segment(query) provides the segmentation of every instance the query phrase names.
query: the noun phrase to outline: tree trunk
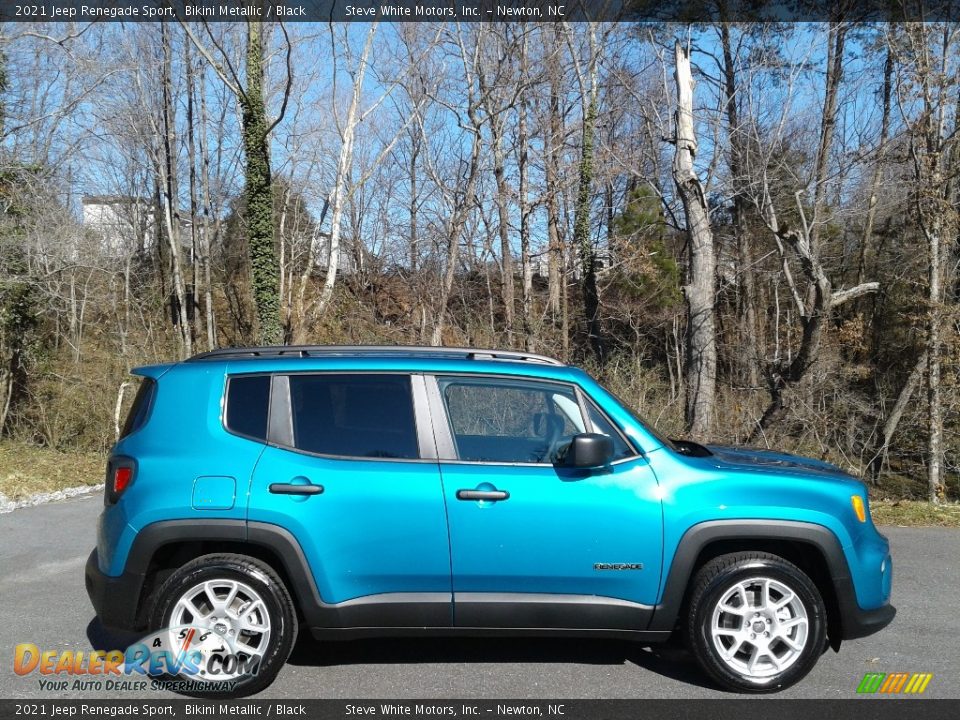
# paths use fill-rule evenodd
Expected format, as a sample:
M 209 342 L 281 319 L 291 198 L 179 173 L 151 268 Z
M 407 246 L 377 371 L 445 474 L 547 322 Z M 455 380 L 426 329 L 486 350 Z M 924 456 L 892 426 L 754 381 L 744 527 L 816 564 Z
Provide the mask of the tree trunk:
M 868 476 L 871 482 L 875 483 L 886 461 L 890 442 L 898 426 L 902 416 L 912 396 L 923 377 L 928 361 L 925 352 L 918 360 L 903 386 L 893 407 L 884 424 L 881 435 L 878 439 L 874 455 L 868 464 Z
M 569 289 L 570 263 L 566 254 L 564 252 L 560 275 L 561 285 L 561 336 L 562 358 L 563 362 L 568 362 L 570 357 L 570 306 Z
M 942 469 L 944 452 L 943 447 L 943 416 L 941 390 L 942 348 L 942 336 L 943 316 L 941 282 L 942 274 L 941 243 L 939 222 L 934 221 L 933 226 L 928 233 L 929 247 L 929 273 L 927 361 L 928 447 L 928 480 L 929 500 L 937 504 L 942 498 L 943 492 Z
M 163 216 L 170 253 L 173 285 L 172 314 L 175 320 L 181 344 L 181 355 L 185 357 L 192 355 L 192 341 L 187 312 L 187 296 L 183 274 L 182 247 L 180 238 L 181 222 L 177 176 L 177 146 L 175 109 L 173 105 L 172 66 L 172 52 L 170 32 L 167 26 L 161 23 L 161 37 L 163 57 L 162 74 L 163 157 L 160 163 L 163 189 Z
M 825 201 L 826 185 L 829 160 L 835 132 L 838 95 L 843 73 L 844 54 L 847 24 L 843 22 L 831 22 L 828 31 L 828 48 L 824 105 L 821 121 L 820 143 L 817 151 L 814 184 L 814 198 L 813 213 L 809 235 L 811 253 L 819 257 L 820 229 Z
M 414 329 L 417 343 L 423 343 L 426 330 L 426 307 L 424 301 L 424 280 L 418 275 L 420 250 L 419 227 L 419 172 L 418 161 L 421 151 L 423 140 L 421 127 L 417 126 L 410 132 L 411 148 L 408 168 L 409 176 L 409 198 L 408 217 L 409 239 L 409 265 L 411 293 L 411 316 L 420 319 Z
M 409 190 L 410 194 L 409 207 L 409 263 L 411 278 L 416 275 L 419 263 L 418 218 L 419 205 L 418 192 L 418 160 L 421 149 L 422 138 L 420 134 L 420 129 L 416 128 L 411 134 L 411 153 L 409 161 Z
M 271 345 L 280 344 L 283 338 L 280 310 L 279 283 L 279 268 L 275 245 L 273 196 L 269 141 L 269 124 L 266 113 L 263 85 L 263 71 L 264 53 L 262 32 L 263 24 L 259 21 L 247 21 L 246 68 L 247 72 L 246 87 L 240 98 L 242 113 L 243 139 L 246 161 L 246 181 L 244 193 L 253 297 L 257 315 L 259 343 Z M 251 0 L 251 5 L 256 6 L 255 0 Z
M 506 178 L 505 155 L 503 144 L 504 129 L 499 118 L 491 120 L 494 162 L 494 173 L 497 191 L 498 233 L 500 242 L 501 262 L 501 297 L 504 309 L 504 323 L 507 335 L 507 344 L 512 348 L 513 342 L 515 315 L 514 311 L 515 293 L 512 252 L 510 244 L 509 223 L 509 201 L 510 189 Z
M 521 97 L 519 109 L 518 136 L 518 190 L 520 205 L 520 236 L 522 283 L 522 330 L 524 337 L 524 346 L 527 351 L 534 351 L 533 312 L 533 272 L 530 245 L 530 234 L 529 221 L 532 210 L 528 195 L 528 112 L 526 97 Z M 521 75 L 525 77 L 527 73 L 526 36 L 525 34 L 521 46 Z
M 874 161 L 868 193 L 868 208 L 859 250 L 857 270 L 857 284 L 863 283 L 865 274 L 867 253 L 870 246 L 876 214 L 877 194 L 882 173 L 886 151 L 887 137 L 889 133 L 892 86 L 893 64 L 893 49 L 888 45 L 884 71 L 884 76 L 882 92 L 882 107 L 881 124 L 877 152 Z
M 741 340 L 740 351 L 737 356 L 744 382 L 751 388 L 759 386 L 758 368 L 761 361 L 756 306 L 755 277 L 750 236 L 746 220 L 747 198 L 744 189 L 744 133 L 740 123 L 737 95 L 737 82 L 736 69 L 731 44 L 729 24 L 724 22 L 720 26 L 723 55 L 724 86 L 729 145 L 729 162 L 733 208 L 732 217 L 738 264 L 738 291 L 737 298 L 738 328 Z
M 476 110 L 471 106 L 468 110 L 473 129 L 472 149 L 462 194 L 458 192 L 459 198 L 454 208 L 447 231 L 447 249 L 446 268 L 444 273 L 435 321 L 431 337 L 431 345 L 440 346 L 442 342 L 447 309 L 459 260 L 460 238 L 475 202 L 474 198 L 482 145 L 482 138 L 479 121 L 476 116 Z
M 943 499 L 944 429 L 941 382 L 945 314 L 943 289 L 946 273 L 951 257 L 951 243 L 956 233 L 956 210 L 951 203 L 951 190 L 945 179 L 945 160 L 947 142 L 944 138 L 946 108 L 947 58 L 951 29 L 943 28 L 942 56 L 936 66 L 930 54 L 935 29 L 922 23 L 910 23 L 905 27 L 914 59 L 915 84 L 920 94 L 921 110 L 913 129 L 910 146 L 916 184 L 913 195 L 920 228 L 927 242 L 928 256 L 927 332 L 926 343 L 927 371 L 928 451 L 928 495 L 931 502 L 938 503 Z
M 762 188 L 761 215 L 773 234 L 781 259 L 783 276 L 786 281 L 802 324 L 801 344 L 794 355 L 782 358 L 778 354 L 767 369 L 767 382 L 771 400 L 748 440 L 753 442 L 775 421 L 784 408 L 783 392 L 788 385 L 799 383 L 819 357 L 824 325 L 832 310 L 851 300 L 879 290 L 879 282 L 868 282 L 836 293 L 817 255 L 813 253 L 810 243 L 810 227 L 807 223 L 799 191 L 795 194 L 801 226 L 798 230 L 782 230 L 771 198 L 766 176 L 764 176 Z M 812 302 L 808 307 L 804 302 L 787 260 L 785 244 L 791 247 L 798 259 L 808 284 Z
M 187 294 L 187 298 L 190 304 L 187 309 L 191 339 L 194 333 L 196 298 L 198 294 L 198 257 L 200 253 L 197 178 L 197 157 L 195 133 L 194 90 L 194 74 L 189 42 L 184 42 L 184 70 L 186 78 L 187 106 L 187 124 L 188 178 L 190 205 L 191 260 L 190 264 L 191 278 L 191 287 Z
M 677 95 L 676 130 L 673 177 L 684 208 L 687 229 L 689 261 L 687 283 L 684 288 L 688 311 L 687 323 L 686 404 L 685 418 L 688 432 L 695 437 L 707 438 L 712 434 L 714 413 L 717 359 L 715 321 L 715 257 L 707 204 L 702 186 L 694 168 L 697 146 L 694 129 L 693 110 L 693 82 L 689 57 L 680 44 L 675 43 L 675 75 Z
M 212 232 L 216 235 L 219 228 L 219 216 L 212 208 L 209 171 L 210 163 L 210 152 L 207 140 L 207 115 L 204 73 L 200 72 L 199 84 L 200 110 L 201 115 L 200 124 L 201 131 L 200 138 L 201 190 L 203 198 L 203 218 L 200 236 L 201 242 L 201 262 L 203 277 L 203 289 L 206 333 L 208 350 L 213 350 L 216 346 L 216 330 L 213 303 L 213 297 L 211 260 Z
M 574 216 L 573 243 L 580 255 L 584 312 L 589 343 L 598 362 L 602 365 L 606 359 L 606 344 L 600 311 L 600 300 L 597 279 L 597 263 L 596 252 L 590 236 L 591 195 L 595 169 L 594 164 L 596 123 L 598 114 L 598 59 L 594 39 L 595 28 L 590 24 L 591 54 L 588 75 L 584 89 L 581 157 L 579 169 L 578 186 Z
M 564 253 L 559 233 L 560 211 L 558 197 L 559 190 L 558 159 L 563 129 L 560 108 L 559 52 L 561 43 L 561 23 L 554 23 L 553 45 L 548 56 L 554 60 L 550 63 L 549 74 L 550 95 L 549 102 L 549 116 L 546 128 L 544 143 L 544 181 L 547 193 L 548 271 L 548 308 L 555 322 L 561 311 L 561 284 L 564 280 L 560 273 L 564 263 Z

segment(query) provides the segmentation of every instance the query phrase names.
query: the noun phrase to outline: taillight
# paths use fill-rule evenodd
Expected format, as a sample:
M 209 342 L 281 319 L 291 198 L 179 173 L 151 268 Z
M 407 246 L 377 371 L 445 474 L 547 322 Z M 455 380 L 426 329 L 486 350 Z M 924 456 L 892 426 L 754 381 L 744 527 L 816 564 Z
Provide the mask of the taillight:
M 137 464 L 134 459 L 126 456 L 112 456 L 108 463 L 105 484 L 105 503 L 109 505 L 114 504 L 135 479 Z
M 114 472 L 113 485 L 113 492 L 115 496 L 119 496 L 126 488 L 132 479 L 133 475 L 133 469 L 130 467 L 117 467 Z

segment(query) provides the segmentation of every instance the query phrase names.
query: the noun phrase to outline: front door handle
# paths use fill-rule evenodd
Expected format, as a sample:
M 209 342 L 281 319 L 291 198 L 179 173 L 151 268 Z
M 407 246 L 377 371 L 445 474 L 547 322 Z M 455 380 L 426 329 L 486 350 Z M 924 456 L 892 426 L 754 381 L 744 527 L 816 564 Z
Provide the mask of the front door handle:
M 510 496 L 508 491 L 494 490 L 489 491 L 483 490 L 461 489 L 456 492 L 456 496 L 458 500 L 479 501 L 483 500 L 494 501 L 507 500 Z
M 324 493 L 324 488 L 322 485 L 308 484 L 279 483 L 273 483 L 269 485 L 269 493 L 287 495 L 315 495 Z

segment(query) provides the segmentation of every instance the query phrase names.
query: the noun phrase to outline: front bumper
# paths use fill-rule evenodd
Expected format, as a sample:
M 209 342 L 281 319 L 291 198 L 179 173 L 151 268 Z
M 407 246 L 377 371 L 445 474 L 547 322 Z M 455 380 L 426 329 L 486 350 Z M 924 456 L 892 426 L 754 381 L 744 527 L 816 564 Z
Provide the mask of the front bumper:
M 848 606 L 842 609 L 842 637 L 847 640 L 861 638 L 876 633 L 889 625 L 896 615 L 896 608 L 888 604 L 874 610 L 862 610 L 854 601 L 852 607 Z
M 867 527 L 850 549 L 850 555 L 847 572 L 834 579 L 840 613 L 841 637 L 845 639 L 856 639 L 878 632 L 890 624 L 896 614 L 896 610 L 890 603 L 893 575 L 893 562 L 888 539 L 872 527 Z
M 140 595 L 144 580 L 144 575 L 135 573 L 125 573 L 116 577 L 106 575 L 99 569 L 98 552 L 95 548 L 88 558 L 85 569 L 85 584 L 88 595 L 99 619 L 105 627 L 123 630 L 135 630 L 140 628 L 138 612 Z

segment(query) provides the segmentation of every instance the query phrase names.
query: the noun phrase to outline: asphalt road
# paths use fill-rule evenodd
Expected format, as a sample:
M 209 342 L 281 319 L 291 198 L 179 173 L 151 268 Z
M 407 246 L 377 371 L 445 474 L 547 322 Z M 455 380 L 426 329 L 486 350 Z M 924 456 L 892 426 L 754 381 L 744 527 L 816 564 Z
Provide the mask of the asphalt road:
M 321 644 L 303 637 L 276 681 L 261 697 L 308 698 L 686 698 L 732 697 L 711 687 L 685 652 L 675 647 L 647 647 L 622 642 L 566 640 L 495 639 L 389 639 Z M 12 672 L 14 646 L 25 641 L 57 651 L 123 648 L 130 639 L 108 635 L 98 624 L 84 590 L 83 567 L 94 541 L 96 517 L 102 505 L 100 494 L 0 514 L 0 698 L 99 697 L 91 692 L 53 693 L 40 689 L 37 674 L 21 677 Z M 778 696 L 802 698 L 851 698 L 865 672 L 929 672 L 935 674 L 924 696 L 960 699 L 960 531 L 935 528 L 884 528 L 892 543 L 895 564 L 894 603 L 900 610 L 892 625 L 876 636 L 844 643 L 839 655 L 829 650 L 806 680 Z M 140 697 L 158 697 L 149 690 Z M 115 692 L 99 696 L 117 698 Z

